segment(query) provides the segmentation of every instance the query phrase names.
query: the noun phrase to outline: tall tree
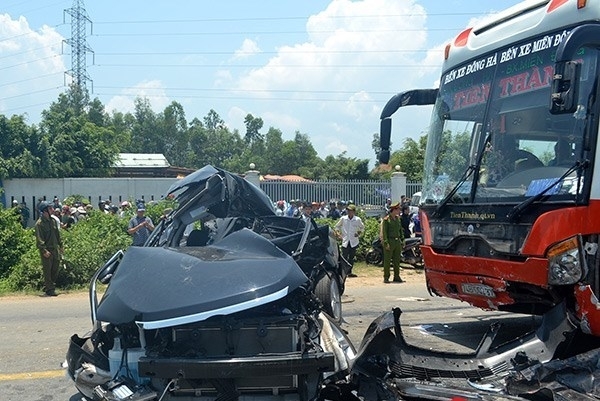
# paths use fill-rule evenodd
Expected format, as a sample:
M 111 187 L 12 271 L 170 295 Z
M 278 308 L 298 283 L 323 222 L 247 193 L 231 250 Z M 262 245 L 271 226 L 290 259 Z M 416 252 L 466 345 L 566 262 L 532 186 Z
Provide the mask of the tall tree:
M 188 128 L 183 107 L 180 103 L 174 101 L 170 105 L 166 107 L 163 113 L 162 129 L 165 143 L 164 154 L 169 162 L 173 165 L 183 167 L 187 167 L 191 165 L 190 157 L 189 138 Z
M 98 98 L 96 98 L 90 102 L 88 107 L 87 114 L 87 120 L 93 123 L 98 127 L 102 127 L 106 126 L 109 121 L 109 119 L 105 110 L 104 106 Z
M 263 141 L 264 139 L 263 135 L 258 132 L 262 129 L 263 125 L 263 120 L 260 118 L 256 118 L 251 114 L 247 114 L 244 121 L 246 127 L 246 131 L 244 139 L 247 144 L 253 144 L 259 141 Z
M 314 178 L 319 179 L 342 180 L 365 180 L 369 178 L 369 173 L 368 169 L 369 159 L 362 159 L 350 158 L 346 156 L 346 152 L 345 152 L 335 157 L 330 155 L 325 158 L 324 163 L 325 168 L 321 176 Z
M 271 127 L 270 127 L 265 137 L 265 153 L 263 159 L 264 166 L 261 166 L 261 171 L 271 174 L 282 175 L 289 173 L 289 166 L 284 154 L 282 152 L 284 142 L 282 138 L 282 134 L 281 130 Z
M 38 172 L 40 159 L 34 155 L 39 135 L 37 128 L 33 126 L 27 126 L 24 116 L 13 115 L 10 119 L 0 114 L 0 178 L 17 178 L 34 177 Z
M 397 165 L 400 166 L 400 170 L 405 173 L 408 181 L 421 181 L 423 177 L 424 160 L 425 150 L 428 136 L 424 135 L 418 139 L 418 142 L 411 138 L 404 139 L 403 147 L 392 154 L 390 158 L 390 165 L 393 166 Z
M 158 129 L 157 120 L 157 116 L 151 107 L 150 101 L 146 98 L 136 98 L 134 101 L 134 112 L 135 122 L 132 131 L 130 148 L 127 150 L 132 153 L 162 153 L 164 146 L 164 139 Z

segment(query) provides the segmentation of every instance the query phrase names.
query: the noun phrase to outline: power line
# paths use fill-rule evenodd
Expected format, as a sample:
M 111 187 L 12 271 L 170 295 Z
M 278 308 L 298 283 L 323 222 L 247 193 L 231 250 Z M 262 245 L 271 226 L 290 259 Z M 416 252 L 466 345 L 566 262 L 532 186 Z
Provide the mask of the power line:
M 348 102 L 348 98 L 340 99 L 325 98 L 287 97 L 272 97 L 266 98 L 242 96 L 217 96 L 195 95 L 178 95 L 179 98 L 188 99 L 215 99 L 238 100 L 267 101 L 306 102 Z M 374 103 L 378 104 L 385 103 L 390 97 L 378 99 L 355 99 L 352 101 L 359 103 Z M 136 97 L 140 96 L 135 94 L 127 95 L 122 93 L 98 92 L 96 96 L 113 96 Z M 168 96 L 164 95 L 154 95 L 145 93 L 139 97 L 150 98 L 164 98 Z
M 265 93 L 263 92 L 274 93 L 308 93 L 312 94 L 316 93 L 323 94 L 355 94 L 358 90 L 312 90 L 290 89 L 289 90 L 283 89 L 249 89 L 227 88 L 212 88 L 170 87 L 162 87 L 155 90 L 180 91 L 195 91 L 218 92 L 228 91 L 233 92 Z M 99 89 L 113 89 L 134 90 L 140 88 L 134 87 L 110 86 L 95 86 Z M 369 91 L 368 94 L 394 95 L 398 92 L 384 91 Z M 151 90 L 154 88 L 144 88 L 144 90 Z
M 41 89 L 36 91 L 31 91 L 27 93 L 5 97 L 0 98 L 0 100 L 8 100 L 31 95 L 50 91 L 58 89 L 63 88 L 62 84 L 61 86 L 54 87 L 45 89 Z
M 93 66 L 100 67 L 109 67 L 114 68 L 118 67 L 135 68 L 145 67 L 164 68 L 250 68 L 273 69 L 284 68 L 329 69 L 334 68 L 373 69 L 392 68 L 403 69 L 440 68 L 440 64 L 435 64 L 429 65 L 417 63 L 413 65 L 375 64 L 371 65 L 359 64 L 342 64 L 314 65 L 304 65 L 282 64 L 275 65 L 255 64 L 168 64 L 108 64 L 98 63 Z
M 0 84 L 0 87 L 13 85 L 19 83 L 28 82 L 32 82 L 30 81 L 35 80 L 49 77 L 53 75 L 58 75 L 58 74 L 62 75 L 65 73 L 62 71 L 59 72 L 42 75 L 40 75 L 16 81 L 13 81 L 8 83 Z
M 277 17 L 255 17 L 233 18 L 215 18 L 193 19 L 161 20 L 132 20 L 110 21 L 100 21 L 96 22 L 97 25 L 106 24 L 142 24 L 173 23 L 177 24 L 186 23 L 226 22 L 244 22 L 255 21 L 259 22 L 289 20 L 306 20 L 308 16 L 279 16 Z M 412 13 L 405 14 L 384 14 L 362 15 L 345 15 L 341 16 L 337 15 L 327 16 L 328 19 L 355 19 L 378 18 L 392 18 L 422 16 Z M 481 12 L 473 12 L 471 13 L 426 13 L 426 17 L 435 17 L 440 16 L 444 17 L 457 16 L 480 16 Z
M 245 36 L 252 35 L 283 35 L 288 34 L 292 35 L 302 34 L 306 34 L 306 31 L 229 31 L 207 32 L 139 32 L 117 33 L 96 33 L 92 35 L 95 37 L 157 37 L 182 36 L 201 36 L 226 35 L 230 36 L 237 35 L 241 35 Z M 418 32 L 423 30 L 421 29 L 377 29 L 373 30 L 369 29 L 363 30 L 348 30 L 347 33 L 383 33 L 396 34 L 404 32 Z M 311 33 L 318 34 L 332 34 L 337 32 L 334 30 L 323 30 L 321 31 L 311 31 Z M 449 29 L 439 29 L 439 31 L 448 31 L 457 32 L 461 29 Z

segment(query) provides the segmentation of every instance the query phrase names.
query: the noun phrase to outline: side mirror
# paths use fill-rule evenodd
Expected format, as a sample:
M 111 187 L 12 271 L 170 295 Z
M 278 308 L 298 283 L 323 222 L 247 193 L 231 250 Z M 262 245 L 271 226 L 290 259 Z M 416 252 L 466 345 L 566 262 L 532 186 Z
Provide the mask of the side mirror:
M 391 118 L 385 118 L 381 120 L 380 127 L 380 148 L 379 159 L 380 163 L 387 164 L 389 161 L 390 153 L 389 149 L 391 144 Z
M 578 104 L 578 97 L 579 81 L 581 73 L 581 64 L 577 62 L 569 61 L 565 62 L 560 62 L 556 64 L 555 71 L 553 78 L 550 111 L 551 114 L 559 114 L 572 113 L 576 111 Z
M 110 282 L 118 267 L 120 262 L 124 255 L 124 252 L 121 250 L 119 250 L 109 259 L 97 273 L 97 279 L 103 284 L 107 284 Z
M 389 150 L 383 151 L 382 149 L 379 153 L 379 162 L 382 164 L 388 164 L 389 162 L 390 156 L 390 152 Z

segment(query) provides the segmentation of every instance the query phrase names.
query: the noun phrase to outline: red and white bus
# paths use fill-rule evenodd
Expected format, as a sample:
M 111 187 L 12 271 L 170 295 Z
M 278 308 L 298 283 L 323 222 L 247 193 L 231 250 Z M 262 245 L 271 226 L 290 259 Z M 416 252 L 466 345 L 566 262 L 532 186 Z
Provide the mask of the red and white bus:
M 529 0 L 498 14 L 493 18 L 463 31 L 446 47 L 439 88 L 403 92 L 392 98 L 382 112 L 380 162 L 388 163 L 392 115 L 400 106 L 433 104 L 425 158 L 423 187 L 420 205 L 427 286 L 433 294 L 462 300 L 480 308 L 541 315 L 563 303 L 585 333 L 600 335 L 600 180 L 600 161 L 596 164 L 600 110 L 600 0 Z

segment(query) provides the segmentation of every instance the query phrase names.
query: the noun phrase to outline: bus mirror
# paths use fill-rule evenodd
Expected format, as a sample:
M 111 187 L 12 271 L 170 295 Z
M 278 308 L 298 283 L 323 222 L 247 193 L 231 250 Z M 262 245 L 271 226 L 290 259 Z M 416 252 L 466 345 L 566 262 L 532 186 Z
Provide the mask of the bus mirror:
M 389 154 L 390 154 L 389 150 L 391 143 L 391 118 L 385 118 L 381 120 L 380 127 L 380 148 L 379 159 L 380 163 L 387 164 L 389 160 Z
M 573 113 L 577 109 L 578 101 L 578 92 L 581 67 L 579 63 L 571 61 L 561 62 L 556 64 L 553 78 L 550 111 L 553 114 L 558 114 Z
M 381 150 L 379 153 L 379 162 L 382 164 L 388 164 L 390 157 L 390 151 L 388 150 Z

